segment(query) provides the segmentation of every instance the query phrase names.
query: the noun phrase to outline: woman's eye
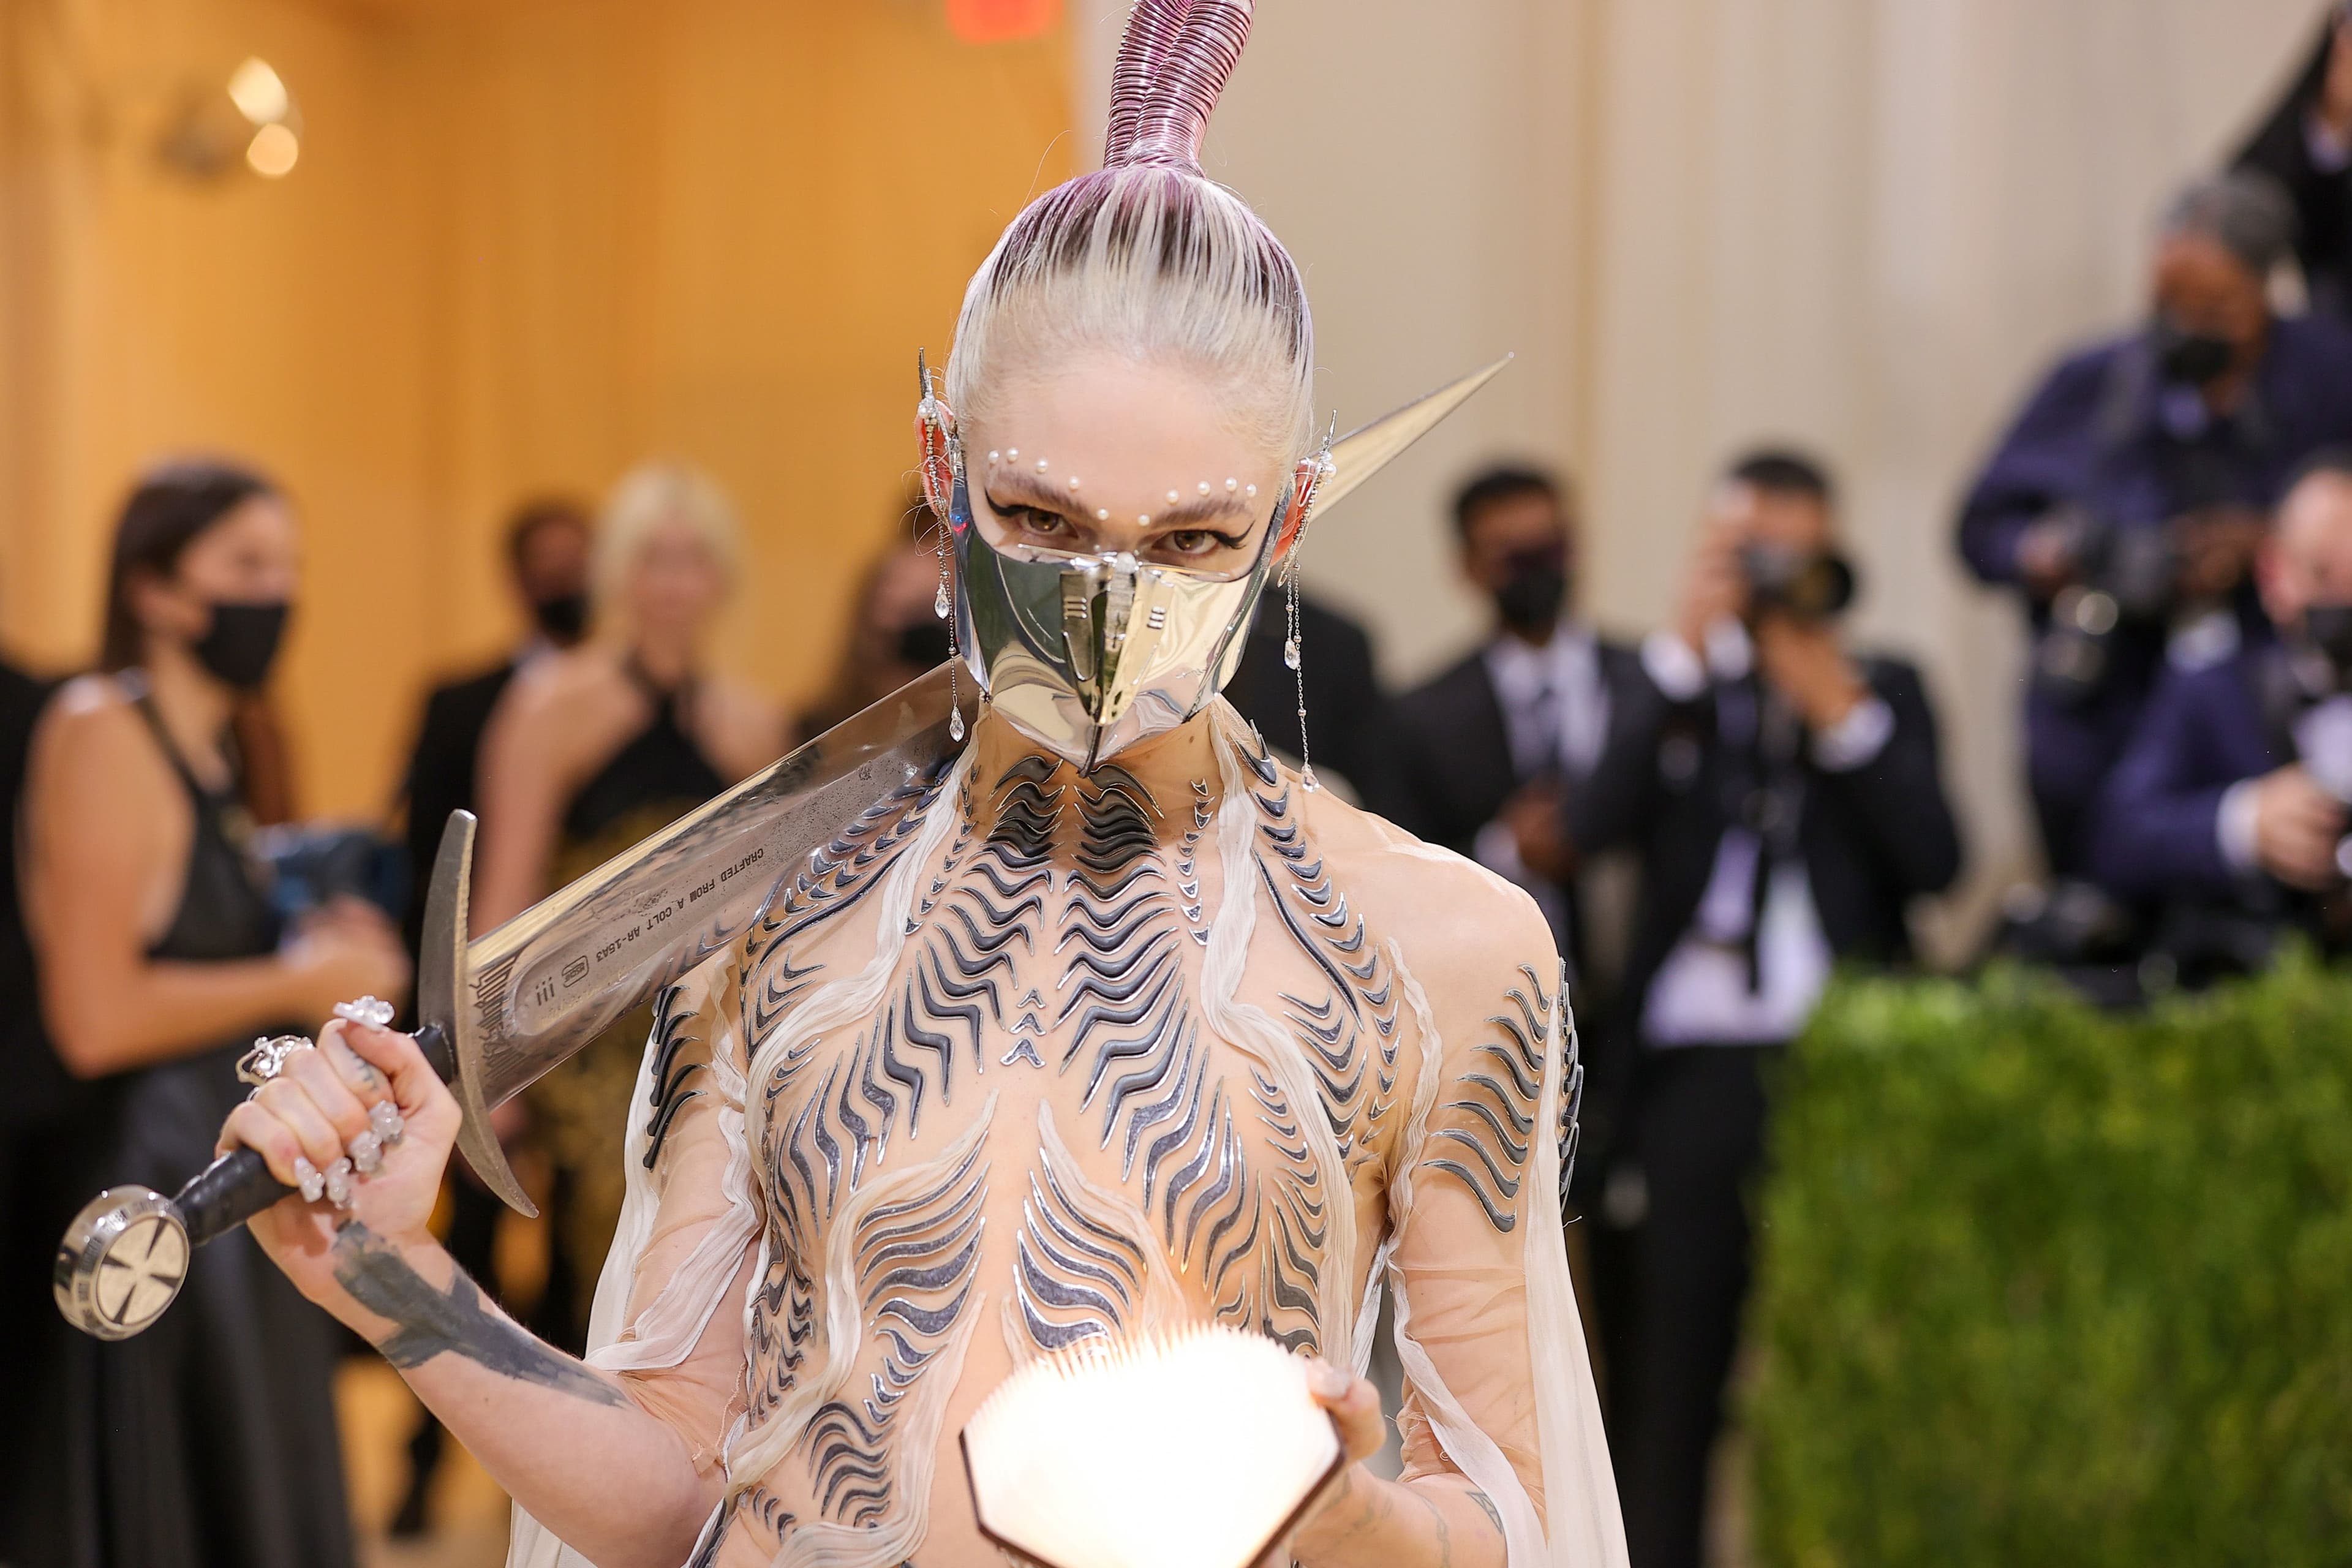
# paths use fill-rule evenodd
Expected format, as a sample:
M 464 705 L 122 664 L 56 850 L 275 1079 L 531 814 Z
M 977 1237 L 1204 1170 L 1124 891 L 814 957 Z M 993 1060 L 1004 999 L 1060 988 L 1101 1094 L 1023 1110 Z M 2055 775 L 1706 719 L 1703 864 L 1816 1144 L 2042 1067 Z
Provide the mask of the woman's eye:
M 1162 542 L 1165 548 L 1179 555 L 1191 556 L 1206 555 L 1226 546 L 1231 542 L 1223 535 L 1206 530 L 1188 530 L 1168 534 Z
M 1010 510 L 1009 518 L 1026 532 L 1045 536 L 1054 536 L 1068 531 L 1068 521 L 1058 515 L 1030 507 L 1017 507 Z

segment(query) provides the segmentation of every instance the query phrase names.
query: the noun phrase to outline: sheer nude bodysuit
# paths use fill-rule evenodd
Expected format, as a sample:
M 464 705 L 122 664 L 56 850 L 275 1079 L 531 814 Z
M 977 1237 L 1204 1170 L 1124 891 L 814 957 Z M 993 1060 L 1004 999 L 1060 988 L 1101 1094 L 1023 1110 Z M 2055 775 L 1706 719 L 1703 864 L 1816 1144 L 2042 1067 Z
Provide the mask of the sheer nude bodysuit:
M 1560 1249 L 1557 1190 L 1574 1095 L 1555 958 L 1541 916 L 1507 884 L 1297 782 L 1221 703 L 1125 766 L 1080 774 L 986 721 L 963 761 L 877 804 L 782 888 L 746 938 L 664 994 L 631 1116 L 631 1191 L 598 1301 L 592 1355 L 726 1481 L 694 1563 L 949 1567 L 1002 1561 L 974 1530 L 955 1436 L 978 1403 L 1022 1360 L 1095 1335 L 1214 1319 L 1360 1368 L 1381 1280 L 1400 1290 L 1407 1474 L 1457 1469 L 1487 1495 L 1519 1563 L 1601 1562 L 1585 1481 L 1607 1475 L 1564 1269 L 1531 1266 Z M 553 1563 L 560 1549 L 523 1521 L 516 1561 Z M 1580 1517 L 1544 1520 L 1548 1477 Z

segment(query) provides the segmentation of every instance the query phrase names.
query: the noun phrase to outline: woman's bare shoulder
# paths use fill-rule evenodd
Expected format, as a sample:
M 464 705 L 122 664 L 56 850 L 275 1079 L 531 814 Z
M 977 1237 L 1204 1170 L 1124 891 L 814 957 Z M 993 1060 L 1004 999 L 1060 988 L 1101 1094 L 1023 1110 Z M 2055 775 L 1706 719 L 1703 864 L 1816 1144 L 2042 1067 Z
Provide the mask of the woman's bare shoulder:
M 103 781 L 119 778 L 127 768 L 132 776 L 163 773 L 165 764 L 132 698 L 117 679 L 107 675 L 84 675 L 68 682 L 58 689 L 43 712 L 35 731 L 32 766 L 37 775 L 54 775 L 60 768 Z
M 83 856 L 99 838 L 134 855 L 171 843 L 174 831 L 184 831 L 185 809 L 171 767 L 128 691 L 111 676 L 84 676 L 62 686 L 42 713 L 32 738 L 23 811 L 33 843 L 53 842 L 73 856 Z
M 1546 976 L 1558 966 L 1557 952 L 1548 921 L 1527 891 L 1465 857 L 1420 839 L 1383 818 L 1322 794 L 1307 807 L 1307 826 L 1330 866 L 1333 880 L 1379 938 L 1398 943 L 1411 970 L 1442 1014 L 1448 1000 L 1490 1010 L 1493 995 L 1528 967 Z

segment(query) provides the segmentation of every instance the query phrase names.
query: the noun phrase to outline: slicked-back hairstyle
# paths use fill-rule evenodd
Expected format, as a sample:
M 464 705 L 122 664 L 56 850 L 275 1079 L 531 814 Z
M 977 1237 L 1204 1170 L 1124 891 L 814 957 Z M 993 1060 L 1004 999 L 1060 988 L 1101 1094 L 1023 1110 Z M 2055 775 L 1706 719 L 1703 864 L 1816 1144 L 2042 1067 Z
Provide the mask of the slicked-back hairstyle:
M 1458 540 L 1466 543 L 1478 516 L 1492 505 L 1532 494 L 1548 498 L 1567 510 L 1570 498 L 1560 479 L 1550 471 L 1525 464 L 1496 464 L 1475 473 L 1459 488 L 1453 505 L 1453 518 Z
M 131 585 L 143 573 L 168 579 L 174 574 L 182 556 L 194 542 L 249 500 L 278 494 L 271 481 L 255 470 L 220 460 L 187 460 L 161 465 L 144 475 L 126 501 L 118 521 L 110 563 L 99 668 L 110 673 L 135 667 L 145 658 L 144 633 L 131 603 Z
M 1203 175 L 1199 158 L 1210 115 L 1234 68 L 1252 26 L 1253 0 L 1139 0 L 1130 14 L 1116 66 L 1104 168 L 1046 193 L 1014 220 L 969 285 L 948 374 L 948 399 L 961 418 L 987 418 L 997 387 L 1055 353 L 1095 348 L 1132 359 L 1168 359 L 1200 374 L 1225 396 L 1233 421 L 1287 463 L 1307 454 L 1316 437 L 1312 410 L 1313 331 L 1301 276 L 1286 248 L 1236 195 Z
M 1752 449 L 1733 460 L 1725 469 L 1725 481 L 1748 485 L 1766 492 L 1801 497 L 1816 501 L 1825 509 L 1834 509 L 1837 490 L 1825 465 L 1812 456 L 1794 448 L 1775 447 Z

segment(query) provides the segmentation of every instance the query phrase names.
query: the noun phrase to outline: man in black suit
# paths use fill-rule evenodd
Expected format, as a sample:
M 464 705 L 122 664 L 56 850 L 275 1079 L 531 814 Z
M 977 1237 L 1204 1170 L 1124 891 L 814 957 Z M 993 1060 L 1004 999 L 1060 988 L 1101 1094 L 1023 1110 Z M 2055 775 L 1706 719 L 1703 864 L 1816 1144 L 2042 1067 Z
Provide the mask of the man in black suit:
M 1633 678 L 1634 650 L 1603 638 L 1572 612 L 1580 540 L 1571 495 L 1556 477 L 1533 468 L 1496 467 L 1475 475 L 1459 491 L 1454 510 L 1461 571 L 1495 608 L 1494 630 L 1483 646 L 1396 704 L 1397 820 L 1420 837 L 1466 855 L 1528 889 L 1544 910 L 1580 982 L 1590 967 L 1575 887 L 1580 858 L 1564 828 L 1563 805 L 1599 761 L 1608 729 L 1612 689 Z
M 546 498 L 519 507 L 509 522 L 505 542 L 509 584 L 532 632 L 520 648 L 487 669 L 436 687 L 428 693 L 403 787 L 412 892 L 404 930 L 413 959 L 420 943 L 424 898 L 442 833 L 452 812 L 475 806 L 479 743 L 492 712 L 510 680 L 529 661 L 579 642 L 587 627 L 592 527 L 589 509 L 568 499 Z M 449 1182 L 452 1208 L 447 1247 L 475 1279 L 489 1279 L 499 1201 L 464 1174 Z M 396 1535 L 415 1534 L 425 1528 L 427 1490 L 442 1448 L 442 1427 L 426 1413 L 411 1442 L 412 1475 L 409 1489 L 391 1525 Z
M 591 527 L 589 509 L 570 500 L 548 498 L 519 507 L 507 526 L 506 551 L 509 585 L 532 633 L 520 648 L 490 667 L 436 687 L 428 693 L 404 784 L 413 894 L 408 932 L 412 955 L 415 948 L 423 898 L 440 838 L 451 812 L 474 807 L 479 744 L 490 715 L 515 673 L 537 656 L 577 644 L 587 627 Z
M 1960 866 L 1958 836 L 1940 784 L 1935 722 L 1916 669 L 1899 659 L 1849 655 L 1832 618 L 1852 593 L 1852 573 L 1833 552 L 1832 489 L 1820 466 L 1794 453 L 1760 452 L 1734 464 L 1710 503 L 1675 627 L 1645 639 L 1638 680 L 1616 691 L 1603 758 L 1569 805 L 1572 837 L 1588 851 L 1625 844 L 1640 853 L 1642 885 L 1612 1054 L 1594 1063 L 1591 1096 L 1616 1110 L 1593 1247 L 1613 1450 L 1634 1568 L 1697 1568 L 1706 1509 L 1706 1478 L 1748 1277 L 1747 1194 L 1762 1159 L 1769 1068 L 1803 1028 L 1834 962 L 1889 963 L 1907 955 L 1906 902 L 1948 886 Z

